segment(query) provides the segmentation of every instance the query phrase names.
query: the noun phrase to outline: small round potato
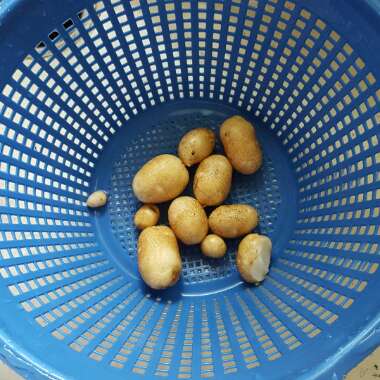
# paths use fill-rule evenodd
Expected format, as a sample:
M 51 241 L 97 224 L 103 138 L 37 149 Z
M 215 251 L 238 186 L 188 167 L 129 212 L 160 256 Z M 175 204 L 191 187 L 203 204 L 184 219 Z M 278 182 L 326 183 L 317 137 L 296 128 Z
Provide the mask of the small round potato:
M 189 181 L 189 175 L 188 171 L 180 159 L 174 155 L 164 154 L 155 157 L 146 163 L 136 174 L 133 180 L 132 187 L 135 195 L 142 203 L 162 203 L 174 199 L 183 192 Z
M 89 208 L 98 208 L 104 206 L 107 202 L 107 194 L 105 191 L 99 190 L 98 190 L 89 195 L 89 196 L 86 203 Z
M 258 283 L 264 280 L 265 277 L 269 270 L 269 266 L 271 257 L 272 245 L 271 241 L 268 237 L 257 234 L 248 234 L 239 244 L 236 262 L 240 274 L 245 281 L 251 283 Z
M 235 170 L 243 174 L 251 174 L 257 171 L 261 167 L 263 158 L 261 148 L 256 136 L 255 130 L 252 124 L 250 123 L 242 117 L 236 115 L 225 120 L 220 127 L 220 137 L 226 154 Z
M 227 248 L 226 244 L 222 238 L 217 235 L 213 234 L 210 234 L 206 236 L 206 238 L 202 241 L 201 246 L 201 250 L 204 255 L 211 258 L 221 258 L 226 255 L 227 249 Z
M 182 196 L 173 200 L 168 210 L 168 219 L 171 227 L 179 240 L 188 245 L 197 244 L 203 240 L 207 234 L 208 230 L 208 222 L 206 213 L 199 202 L 195 198 L 187 196 Z
M 158 207 L 156 205 L 150 204 L 146 204 L 141 207 L 136 213 L 134 217 L 134 223 L 139 230 L 142 230 L 148 227 L 153 226 L 157 224 L 160 216 L 160 212 Z
M 215 209 L 209 216 L 209 225 L 212 231 L 217 235 L 224 238 L 236 238 L 247 234 L 253 230 L 258 224 L 259 218 L 257 210 L 253 206 L 242 204 L 236 204 L 232 205 L 222 205 Z
M 184 164 L 189 167 L 200 162 L 207 157 L 213 152 L 215 144 L 215 135 L 213 131 L 207 128 L 197 128 L 190 131 L 184 135 L 180 141 L 178 148 L 178 154 Z
M 138 242 L 138 268 L 142 278 L 147 285 L 154 289 L 164 289 L 174 285 L 178 280 L 180 276 L 182 268 L 182 263 L 176 238 L 174 233 L 168 226 L 154 226 L 145 228 L 141 233 Z
M 196 198 L 203 206 L 215 206 L 220 204 L 227 198 L 230 191 L 232 178 L 232 166 L 226 157 L 222 155 L 211 155 L 202 161 L 198 167 L 194 176 L 193 191 Z

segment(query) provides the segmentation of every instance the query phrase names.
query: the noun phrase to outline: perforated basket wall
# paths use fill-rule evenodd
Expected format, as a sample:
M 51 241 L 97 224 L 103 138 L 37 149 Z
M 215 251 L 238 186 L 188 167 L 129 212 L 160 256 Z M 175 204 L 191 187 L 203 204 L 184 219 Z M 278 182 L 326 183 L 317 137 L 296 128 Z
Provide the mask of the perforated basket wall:
M 0 5 L 0 349 L 2 357 L 28 379 L 177 379 L 290 379 L 339 378 L 380 340 L 377 332 L 380 306 L 379 241 L 380 158 L 379 143 L 380 105 L 379 1 L 373 0 L 251 0 L 247 1 L 77 0 L 4 0 Z M 235 269 L 236 241 L 230 241 L 226 258 L 220 261 L 203 259 L 197 246 L 182 247 L 183 277 L 173 289 L 153 293 L 139 278 L 136 263 L 137 234 L 132 222 L 138 204 L 131 191 L 131 180 L 141 164 L 158 153 L 175 153 L 179 138 L 192 127 L 207 126 L 217 131 L 222 119 L 240 113 L 255 123 L 264 152 L 264 167 L 252 177 L 234 173 L 233 189 L 228 201 L 253 204 L 261 214 L 259 231 L 270 236 L 274 243 L 272 272 L 260 287 L 245 286 Z M 106 189 L 110 195 L 108 206 L 99 211 L 88 211 L 84 202 L 93 189 Z

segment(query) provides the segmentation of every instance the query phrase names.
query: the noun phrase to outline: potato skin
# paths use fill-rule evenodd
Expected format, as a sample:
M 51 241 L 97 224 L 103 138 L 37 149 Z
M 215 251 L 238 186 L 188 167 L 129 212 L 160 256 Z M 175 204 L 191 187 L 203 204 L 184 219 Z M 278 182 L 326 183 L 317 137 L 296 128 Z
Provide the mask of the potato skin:
M 255 130 L 252 124 L 242 117 L 237 115 L 224 120 L 220 128 L 220 137 L 226 154 L 235 170 L 243 174 L 252 174 L 258 170 L 261 167 L 263 159 L 261 147 L 257 139 Z
M 199 165 L 194 176 L 193 189 L 194 194 L 198 201 L 204 206 L 215 206 L 220 204 L 227 198 L 231 188 L 232 174 L 233 169 L 228 159 L 222 155 L 211 155 L 202 161 Z
M 201 250 L 204 255 L 211 258 L 221 258 L 225 255 L 227 251 L 227 247 L 226 244 L 222 238 L 217 235 L 213 234 L 208 234 L 202 242 L 201 245 Z
M 207 234 L 208 230 L 208 221 L 206 213 L 199 202 L 195 198 L 188 196 L 182 196 L 173 200 L 168 210 L 168 215 L 169 223 L 174 232 L 179 240 L 188 245 L 197 244 L 201 242 Z
M 209 225 L 212 231 L 217 235 L 224 238 L 236 238 L 247 234 L 253 230 L 258 224 L 259 218 L 257 210 L 253 206 L 242 204 L 236 204 L 232 205 L 222 205 L 215 209 L 209 216 Z
M 196 128 L 186 133 L 181 139 L 178 148 L 178 154 L 183 163 L 188 167 L 189 167 L 200 162 L 207 157 L 213 152 L 215 145 L 215 135 L 213 131 L 207 128 Z
M 155 157 L 146 163 L 136 174 L 133 180 L 132 187 L 135 195 L 142 203 L 162 203 L 174 199 L 183 192 L 189 181 L 189 175 L 188 171 L 179 158 L 173 155 L 168 154 L 164 154 Z
M 107 193 L 101 189 L 90 194 L 86 202 L 86 203 L 89 208 L 98 208 L 104 206 L 107 202 Z
M 255 234 L 248 234 L 239 244 L 236 262 L 239 273 L 246 282 L 253 283 L 258 283 L 264 280 L 265 277 L 269 270 L 272 246 L 271 240 L 266 236 Z
M 180 276 L 182 268 L 182 263 L 176 238 L 174 233 L 168 226 L 154 226 L 145 228 L 141 233 L 138 240 L 138 268 L 142 278 L 147 285 L 154 289 L 164 289 L 174 285 L 178 280 Z
M 136 227 L 140 230 L 142 230 L 148 227 L 153 226 L 157 224 L 160 216 L 160 212 L 158 207 L 156 205 L 150 204 L 146 204 L 137 210 L 137 211 L 134 217 L 134 223 Z

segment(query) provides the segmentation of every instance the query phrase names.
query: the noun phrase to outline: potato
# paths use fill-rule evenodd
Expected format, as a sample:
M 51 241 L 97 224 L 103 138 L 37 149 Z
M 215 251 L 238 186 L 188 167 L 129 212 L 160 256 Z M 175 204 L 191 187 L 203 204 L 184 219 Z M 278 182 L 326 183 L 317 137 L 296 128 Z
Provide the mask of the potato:
M 272 244 L 270 239 L 268 237 L 257 234 L 248 234 L 239 244 L 236 262 L 240 274 L 245 281 L 251 283 L 257 283 L 263 281 L 269 270 L 269 266 L 271 257 Z
M 219 258 L 223 257 L 226 253 L 227 252 L 227 248 L 226 244 L 222 238 L 214 234 L 210 234 L 206 236 L 206 238 L 202 241 L 201 246 L 201 250 L 204 255 L 211 258 Z
M 199 202 L 195 198 L 187 196 L 183 196 L 173 200 L 168 210 L 168 217 L 169 223 L 176 235 L 183 243 L 188 245 L 197 244 L 201 242 L 207 234 L 208 230 L 208 221 L 206 213 Z
M 136 213 L 134 217 L 134 223 L 139 230 L 142 230 L 148 227 L 153 226 L 157 224 L 160 216 L 160 212 L 158 207 L 156 205 L 150 204 L 146 204 L 141 207 Z
M 180 141 L 178 148 L 178 154 L 180 158 L 185 165 L 189 167 L 200 162 L 207 157 L 213 152 L 215 144 L 215 135 L 213 131 L 207 128 L 197 128 L 190 131 L 184 135 Z
M 197 169 L 194 177 L 193 190 L 195 196 L 200 203 L 204 206 L 215 206 L 221 204 L 227 197 L 230 191 L 232 176 L 232 166 L 226 157 L 222 155 L 211 155 L 200 163 Z
M 168 226 L 151 226 L 143 230 L 140 235 L 138 241 L 138 268 L 142 278 L 147 285 L 154 289 L 164 289 L 174 285 L 178 280 L 180 276 L 182 268 L 182 263 L 176 238 L 174 233 Z
M 209 216 L 209 225 L 212 231 L 217 235 L 224 238 L 236 238 L 247 234 L 257 226 L 259 219 L 257 210 L 253 206 L 242 204 L 235 204 L 233 205 L 222 205 L 215 209 Z
M 99 190 L 98 190 L 89 195 L 89 196 L 86 203 L 88 207 L 93 208 L 98 208 L 104 206 L 107 202 L 107 194 L 105 191 Z
M 220 137 L 226 154 L 235 170 L 243 174 L 251 174 L 257 171 L 261 167 L 263 159 L 260 145 L 256 137 L 255 129 L 252 124 L 240 116 L 234 116 L 225 120 L 220 127 Z
M 155 157 L 146 163 L 136 174 L 133 180 L 132 187 L 135 195 L 142 203 L 162 203 L 174 199 L 183 192 L 189 181 L 189 175 L 188 171 L 179 158 L 173 155 L 168 154 L 164 154 Z

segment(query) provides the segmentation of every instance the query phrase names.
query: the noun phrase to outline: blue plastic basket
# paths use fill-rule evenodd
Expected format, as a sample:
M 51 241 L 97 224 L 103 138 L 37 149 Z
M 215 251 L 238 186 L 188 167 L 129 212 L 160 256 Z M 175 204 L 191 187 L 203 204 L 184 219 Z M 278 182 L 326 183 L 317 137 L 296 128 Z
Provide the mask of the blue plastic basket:
M 376 0 L 232 0 L 226 1 L 124 0 L 3 0 L 0 4 L 0 349 L 2 358 L 28 379 L 230 379 L 338 379 L 379 343 L 380 165 L 379 133 L 380 115 L 380 3 Z M 264 166 L 255 176 L 234 175 L 233 190 L 228 202 L 250 203 L 259 209 L 261 217 L 259 231 L 270 236 L 274 243 L 274 256 L 270 274 L 260 288 L 243 285 L 234 265 L 237 241 L 230 241 L 227 258 L 216 262 L 200 256 L 199 247 L 182 247 L 183 276 L 175 288 L 154 293 L 141 282 L 136 266 L 136 231 L 131 221 L 138 205 L 131 191 L 131 181 L 139 166 L 158 153 L 175 153 L 180 136 L 187 130 L 201 125 L 217 129 L 221 121 L 232 114 L 241 114 L 255 123 L 264 152 Z M 110 200 L 105 210 L 91 212 L 85 206 L 86 197 L 95 189 L 109 190 Z

